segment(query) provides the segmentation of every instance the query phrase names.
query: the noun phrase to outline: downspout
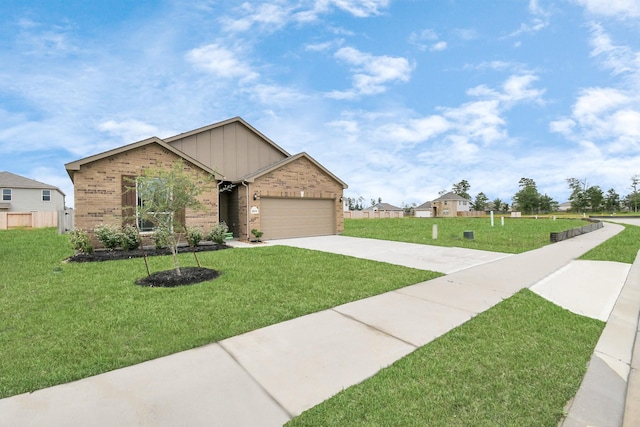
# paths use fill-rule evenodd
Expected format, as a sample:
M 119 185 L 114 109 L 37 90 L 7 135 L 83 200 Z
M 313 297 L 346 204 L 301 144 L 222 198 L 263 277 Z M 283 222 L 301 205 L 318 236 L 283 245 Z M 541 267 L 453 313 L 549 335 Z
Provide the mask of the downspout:
M 241 183 L 246 189 L 246 225 L 247 229 L 246 231 L 247 241 L 251 240 L 250 239 L 249 226 L 250 228 L 249 221 L 249 186 L 247 185 L 245 180 L 244 179 Z
M 220 186 L 224 183 L 225 179 L 225 177 L 223 176 L 221 181 L 220 181 L 216 184 L 217 190 L 217 198 L 218 196 L 217 205 L 218 219 L 218 223 L 220 223 Z

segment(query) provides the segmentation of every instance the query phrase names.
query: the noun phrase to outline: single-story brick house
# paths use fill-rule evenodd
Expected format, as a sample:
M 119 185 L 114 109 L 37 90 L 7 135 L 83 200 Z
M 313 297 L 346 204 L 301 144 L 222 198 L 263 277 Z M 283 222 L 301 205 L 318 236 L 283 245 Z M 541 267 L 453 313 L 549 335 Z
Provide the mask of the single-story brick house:
M 204 212 L 186 211 L 185 218 L 187 226 L 198 226 L 207 231 L 215 224 L 224 221 L 236 237 L 242 240 L 250 239 L 252 228 L 264 232 L 263 239 L 268 239 L 337 234 L 342 232 L 344 226 L 342 197 L 346 184 L 306 153 L 291 155 L 239 117 L 227 120 L 164 139 L 154 137 L 65 164 L 66 169 L 74 185 L 76 227 L 90 232 L 100 224 L 121 224 L 128 220 L 125 213 L 139 202 L 134 191 L 126 191 L 145 168 L 158 165 L 169 165 L 180 159 L 190 171 L 215 178 L 213 184 L 199 198 L 206 208 Z

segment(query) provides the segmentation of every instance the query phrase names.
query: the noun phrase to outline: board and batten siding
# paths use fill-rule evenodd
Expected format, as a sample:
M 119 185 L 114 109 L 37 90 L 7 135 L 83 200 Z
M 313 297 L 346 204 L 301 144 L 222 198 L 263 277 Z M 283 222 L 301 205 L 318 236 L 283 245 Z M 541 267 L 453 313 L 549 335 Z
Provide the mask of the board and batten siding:
M 221 174 L 228 181 L 238 180 L 244 176 L 277 162 L 287 157 L 286 155 L 239 122 L 234 122 L 229 124 L 202 132 L 180 138 L 175 138 L 169 141 L 170 145 L 188 155 Z

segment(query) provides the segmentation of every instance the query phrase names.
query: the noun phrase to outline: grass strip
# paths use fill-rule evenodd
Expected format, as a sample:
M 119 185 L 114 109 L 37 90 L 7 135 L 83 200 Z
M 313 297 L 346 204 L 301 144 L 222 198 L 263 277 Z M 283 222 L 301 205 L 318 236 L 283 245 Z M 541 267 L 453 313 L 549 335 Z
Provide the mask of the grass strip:
M 175 288 L 148 288 L 134 285 L 135 280 L 146 275 L 143 259 L 95 263 L 65 264 L 60 261 L 72 254 L 67 236 L 59 236 L 54 229 L 12 230 L 0 232 L 0 267 L 4 273 L 0 285 L 0 398 L 75 380 L 213 342 L 307 314 L 437 277 L 442 274 L 315 251 L 279 246 L 267 246 L 245 249 L 232 249 L 198 254 L 202 265 L 222 272 L 221 276 L 213 281 Z M 149 259 L 152 271 L 172 269 L 171 257 L 154 257 Z M 192 254 L 180 255 L 181 266 L 195 266 Z
M 384 426 L 557 426 L 566 403 L 575 395 L 585 373 L 587 364 L 604 326 L 603 322 L 570 313 L 525 289 L 395 363 L 364 382 L 349 388 L 293 419 L 287 426 Z
M 516 254 L 539 248 L 550 243 L 550 233 L 562 231 L 586 225 L 585 221 L 577 219 L 555 219 L 546 217 L 534 218 L 505 218 L 503 227 L 501 218 L 494 218 L 493 228 L 489 217 L 471 218 L 425 218 L 406 217 L 402 218 L 370 219 L 345 219 L 345 236 L 360 237 L 448 247 L 458 247 Z M 462 238 L 464 231 L 474 231 L 474 240 Z M 438 227 L 437 239 L 433 239 L 433 225 Z
M 626 227 L 623 231 L 582 255 L 579 259 L 584 260 L 607 261 L 613 261 L 633 264 L 640 248 L 640 227 L 634 225 L 618 224 Z

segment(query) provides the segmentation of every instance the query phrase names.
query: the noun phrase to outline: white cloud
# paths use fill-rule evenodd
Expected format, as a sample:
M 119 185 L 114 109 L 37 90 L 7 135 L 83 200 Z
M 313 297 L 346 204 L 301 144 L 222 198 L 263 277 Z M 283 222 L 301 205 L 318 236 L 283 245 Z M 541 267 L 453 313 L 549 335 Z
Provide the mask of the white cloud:
M 350 65 L 353 73 L 352 80 L 353 86 L 351 90 L 342 92 L 338 91 L 332 92 L 327 96 L 338 99 L 347 99 L 356 97 L 360 95 L 375 95 L 386 91 L 388 84 L 395 82 L 405 82 L 409 80 L 413 68 L 407 59 L 401 57 L 377 56 L 362 52 L 352 47 L 345 47 L 338 50 L 335 54 L 336 58 Z
M 331 41 L 327 42 L 309 44 L 305 44 L 305 50 L 309 51 L 320 52 L 327 51 L 334 48 L 337 44 L 341 44 L 341 42 Z
M 590 55 L 603 58 L 603 65 L 607 68 L 611 69 L 614 74 L 632 73 L 640 77 L 640 53 L 634 51 L 627 46 L 619 46 L 614 44 L 609 35 L 600 24 L 591 23 L 592 35 L 591 44 L 593 48 Z
M 272 31 L 280 28 L 288 23 L 291 18 L 293 7 L 283 7 L 282 5 L 274 3 L 263 3 L 255 6 L 247 2 L 241 4 L 237 11 L 241 18 L 234 18 L 227 16 L 219 18 L 224 30 L 230 32 L 242 32 L 247 31 L 256 26 Z
M 380 136 L 386 139 L 400 143 L 417 143 L 429 140 L 442 134 L 450 129 L 452 125 L 446 118 L 440 115 L 434 115 L 418 119 L 411 119 L 403 123 L 393 123 L 382 126 L 378 132 Z
M 537 0 L 530 0 L 528 7 L 528 11 L 533 16 L 529 22 L 521 23 L 519 28 L 508 35 L 507 37 L 516 37 L 525 34 L 529 34 L 538 32 L 549 26 L 549 18 L 550 14 L 542 8 Z
M 381 10 L 389 6 L 389 0 L 317 0 L 315 4 L 327 4 L 325 3 L 333 4 L 340 9 L 348 12 L 357 17 L 367 17 L 382 14 Z
M 566 136 L 569 136 L 577 124 L 574 120 L 570 119 L 559 119 L 561 120 L 552 121 L 549 127 L 552 132 L 563 134 Z
M 130 143 L 134 142 L 158 135 L 158 129 L 154 126 L 138 120 L 132 119 L 128 119 L 122 121 L 110 120 L 97 124 L 97 129 L 108 134 L 113 137 L 115 137 L 122 141 L 122 143 Z
M 199 68 L 203 69 L 223 78 L 238 78 L 253 79 L 258 77 L 258 74 L 252 70 L 248 63 L 241 60 L 236 53 L 221 45 L 214 43 L 190 50 L 186 55 L 187 60 Z
M 601 0 L 574 0 L 574 2 L 586 8 L 589 12 L 593 14 L 614 17 L 622 19 L 640 18 L 640 3 L 636 0 L 609 0 L 605 1 Z
M 392 147 L 415 147 L 426 145 L 433 149 L 437 146 L 438 155 L 431 151 L 430 158 L 435 161 L 450 162 L 451 152 L 464 157 L 466 162 L 474 163 L 484 158 L 485 154 L 481 148 L 493 147 L 497 144 L 510 145 L 514 143 L 507 130 L 506 112 L 517 104 L 534 101 L 541 101 L 542 91 L 531 87 L 536 80 L 534 75 L 514 75 L 507 78 L 499 89 L 493 89 L 485 85 L 470 89 L 468 95 L 480 99 L 472 100 L 455 107 L 440 107 L 440 113 L 418 118 L 406 119 L 404 112 L 395 117 L 387 118 L 383 121 L 378 118 L 373 120 L 375 131 L 371 131 L 371 138 L 383 144 L 393 144 Z
M 307 0 L 294 4 L 278 1 L 267 2 L 256 5 L 246 2 L 242 3 L 236 10 L 235 17 L 225 16 L 219 19 L 225 31 L 232 32 L 244 32 L 256 27 L 262 31 L 271 32 L 279 29 L 291 23 L 301 24 L 315 22 L 322 16 L 330 13 L 337 9 L 348 13 L 359 18 L 364 18 L 379 15 L 389 6 L 389 0 L 317 0 L 311 1 Z
M 447 47 L 447 43 L 444 41 L 439 41 L 431 46 L 430 49 L 432 51 L 441 51 L 446 49 Z
M 535 89 L 530 86 L 539 78 L 532 74 L 523 74 L 521 75 L 515 75 L 508 78 L 503 85 L 503 96 L 501 97 L 504 102 L 531 101 L 542 102 L 542 96 L 545 91 L 541 89 Z
M 73 41 L 73 33 L 75 26 L 67 22 L 55 25 L 39 23 L 29 19 L 20 19 L 17 24 L 19 31 L 17 35 L 17 40 L 22 49 L 23 53 L 34 56 L 65 56 L 77 52 L 78 48 Z
M 467 28 L 460 28 L 454 30 L 454 34 L 458 36 L 461 39 L 467 41 L 473 40 L 477 38 L 478 38 L 478 34 L 476 30 L 475 29 Z
M 562 134 L 578 144 L 584 144 L 584 140 L 596 144 L 605 153 L 621 155 L 626 157 L 640 154 L 640 68 L 639 53 L 624 45 L 616 45 L 608 34 L 600 24 L 592 24 L 592 57 L 600 61 L 605 68 L 610 69 L 613 75 L 622 77 L 617 87 L 593 87 L 582 89 L 578 94 L 569 116 L 550 122 L 550 130 Z
M 447 42 L 440 40 L 438 34 L 432 29 L 423 29 L 423 30 L 412 32 L 409 37 L 409 42 L 417 47 L 421 50 L 440 51 L 444 50 L 448 47 Z

